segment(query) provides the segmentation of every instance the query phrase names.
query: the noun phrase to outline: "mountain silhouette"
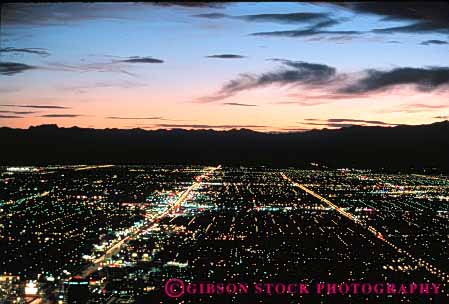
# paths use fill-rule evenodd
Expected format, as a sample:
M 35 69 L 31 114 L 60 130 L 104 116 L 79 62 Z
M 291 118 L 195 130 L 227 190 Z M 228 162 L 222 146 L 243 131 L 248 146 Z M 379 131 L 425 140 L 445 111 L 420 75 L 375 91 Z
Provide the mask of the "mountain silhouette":
M 426 125 L 382 127 L 352 126 L 334 130 L 315 130 L 299 133 L 265 133 L 244 129 L 224 131 L 175 129 L 169 130 L 117 129 L 63 128 L 53 125 L 42 125 L 26 129 L 0 128 L 0 165 L 75 164 L 86 163 L 143 164 L 214 164 L 219 163 L 225 165 L 264 165 L 276 167 L 296 166 L 303 167 L 313 162 L 332 167 L 404 169 L 437 168 L 449 172 L 449 120 Z

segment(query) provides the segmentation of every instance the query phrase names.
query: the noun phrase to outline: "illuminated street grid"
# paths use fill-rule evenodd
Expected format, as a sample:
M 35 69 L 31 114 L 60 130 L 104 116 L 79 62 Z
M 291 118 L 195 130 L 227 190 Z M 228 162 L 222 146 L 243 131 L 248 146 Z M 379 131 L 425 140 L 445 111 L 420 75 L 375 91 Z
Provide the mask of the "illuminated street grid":
M 178 278 L 189 281 L 232 282 L 300 282 L 314 284 L 320 282 L 441 282 L 444 293 L 437 297 L 402 295 L 339 296 L 335 295 L 276 295 L 251 298 L 256 303 L 331 303 L 344 299 L 345 303 L 373 302 L 378 303 L 445 303 L 449 278 L 448 247 L 449 235 L 449 182 L 447 178 L 419 175 L 378 173 L 360 170 L 313 170 L 184 166 L 56 166 L 37 168 L 3 168 L 0 180 L 0 243 L 3 251 L 0 262 L 2 275 L 0 296 L 13 302 L 44 303 L 46 299 L 63 302 L 67 296 L 62 287 L 73 275 L 89 281 L 90 303 L 136 303 L 171 302 L 162 292 L 165 279 Z M 249 300 L 247 295 L 184 296 L 185 303 L 238 302 Z M 27 282 L 37 288 L 37 295 L 24 295 L 23 286 Z

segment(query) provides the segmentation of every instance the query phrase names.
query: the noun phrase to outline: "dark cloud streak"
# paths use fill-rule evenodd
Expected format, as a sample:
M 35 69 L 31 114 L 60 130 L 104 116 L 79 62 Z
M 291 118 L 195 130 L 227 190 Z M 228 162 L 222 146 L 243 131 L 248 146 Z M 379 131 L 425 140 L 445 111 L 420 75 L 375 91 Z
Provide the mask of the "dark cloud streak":
M 352 11 L 356 13 L 369 14 L 381 16 L 383 21 L 401 21 L 411 23 L 406 25 L 372 30 L 373 32 L 382 33 L 427 33 L 432 32 L 449 33 L 449 4 L 446 2 L 433 2 L 398 2 L 380 3 L 370 2 L 352 2 L 336 3 L 332 4 Z
M 44 114 L 46 115 L 42 115 L 39 117 L 54 118 L 74 118 L 82 116 L 83 115 L 75 114 Z
M 21 63 L 13 62 L 0 62 L 0 73 L 1 75 L 12 76 L 16 74 L 22 73 L 29 70 L 36 69 L 36 67 L 34 66 L 29 65 Z
M 242 15 L 236 16 L 228 15 L 220 13 L 206 13 L 194 15 L 192 16 L 194 17 L 210 19 L 220 19 L 224 18 L 242 20 L 250 22 L 270 22 L 284 24 L 311 24 L 315 25 L 320 24 L 320 27 L 334 25 L 340 22 L 333 19 L 326 13 L 306 13 L 300 12 L 298 13 L 289 13 L 267 14 L 262 14 Z
M 303 29 L 280 31 L 260 32 L 249 34 L 255 36 L 273 36 L 296 37 L 304 37 L 324 34 L 331 35 L 357 35 L 363 33 L 358 31 L 329 31 L 324 29 L 338 24 L 347 19 L 335 19 L 326 13 L 301 13 L 271 14 L 258 14 L 250 15 L 232 16 L 220 13 L 211 13 L 192 15 L 195 17 L 211 19 L 220 19 L 225 18 L 242 20 L 252 22 L 271 22 L 283 24 L 306 24 L 310 27 Z
M 332 119 L 328 119 L 327 122 L 332 123 L 349 123 L 347 122 L 354 123 L 362 123 L 379 125 L 392 126 L 394 126 L 398 124 L 393 124 L 382 121 L 370 120 L 352 119 L 333 118 Z
M 37 113 L 38 112 L 30 111 L 14 111 L 0 110 L 0 113 L 8 113 L 21 115 L 25 115 Z
M 239 59 L 247 57 L 245 56 L 233 54 L 220 54 L 218 55 L 214 55 L 204 56 L 207 58 L 211 58 L 228 59 Z
M 333 31 L 321 30 L 314 28 L 311 28 L 303 30 L 295 30 L 277 31 L 263 32 L 259 32 L 248 34 L 254 36 L 261 36 L 284 37 L 289 37 L 293 38 L 300 37 L 304 37 L 320 35 L 360 35 L 364 33 L 359 31 Z
M 212 19 L 231 18 L 233 17 L 225 14 L 219 13 L 205 13 L 203 14 L 199 14 L 191 16 L 194 17 L 203 18 Z
M 404 68 L 397 68 L 389 71 L 369 70 L 366 71 L 366 76 L 358 80 L 354 83 L 339 89 L 339 93 L 345 93 L 350 94 L 371 92 L 374 91 L 385 90 L 397 85 L 415 85 L 419 91 L 431 91 L 445 85 L 449 85 L 449 69 L 448 67 L 412 68 L 406 67 Z
M 150 57 L 140 57 L 137 56 L 133 57 L 128 58 L 130 59 L 120 60 L 120 62 L 131 63 L 161 63 L 165 62 L 163 60 Z
M 45 109 L 70 109 L 70 107 L 53 105 L 23 105 L 5 104 L 1 104 L 0 106 L 7 107 L 11 107 L 26 108 Z
M 272 14 L 258 14 L 250 15 L 234 16 L 231 18 L 241 19 L 246 21 L 259 22 L 271 22 L 291 24 L 294 23 L 305 23 L 324 22 L 328 22 L 329 24 L 335 20 L 330 18 L 328 14 L 324 13 L 305 13 L 299 12 L 301 13 Z
M 439 40 L 427 40 L 420 43 L 422 45 L 444 45 L 449 44 L 447 41 Z
M 177 6 L 191 8 L 205 8 L 203 7 L 210 8 L 222 8 L 226 6 L 227 5 L 232 4 L 232 2 L 186 2 L 181 1 L 179 2 L 145 2 L 145 3 L 157 6 L 168 7 L 173 6 Z
M 223 103 L 223 105 L 237 106 L 246 107 L 254 107 L 258 106 L 254 104 L 236 103 L 230 102 L 228 103 Z
M 123 117 L 112 116 L 108 117 L 104 117 L 108 119 L 125 120 L 164 120 L 164 118 L 162 117 Z
M 0 115 L 0 119 L 3 118 L 7 119 L 10 118 L 10 119 L 15 118 L 24 118 L 23 116 L 9 115 Z
M 46 49 L 40 48 L 18 48 L 8 47 L 6 48 L 0 48 L 0 53 L 25 53 L 34 54 L 42 56 L 49 56 L 50 54 Z

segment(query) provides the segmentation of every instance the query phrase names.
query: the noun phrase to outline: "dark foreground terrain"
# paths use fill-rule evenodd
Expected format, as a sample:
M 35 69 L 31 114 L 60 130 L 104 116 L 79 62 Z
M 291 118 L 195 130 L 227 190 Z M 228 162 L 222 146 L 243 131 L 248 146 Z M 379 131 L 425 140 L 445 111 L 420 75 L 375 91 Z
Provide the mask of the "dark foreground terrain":
M 27 129 L 0 128 L 1 149 L 0 154 L 0 163 L 7 164 L 90 163 L 155 164 L 165 163 L 188 164 L 200 164 L 217 163 L 233 165 L 267 165 L 276 167 L 295 166 L 305 166 L 312 162 L 316 162 L 332 167 L 407 169 L 438 168 L 449 172 L 449 121 L 427 125 L 387 127 L 366 127 L 356 126 L 333 130 L 316 130 L 300 133 L 269 134 L 244 129 L 225 131 L 201 130 L 167 130 L 147 131 L 140 129 L 110 129 L 60 128 L 55 125 L 44 125 Z

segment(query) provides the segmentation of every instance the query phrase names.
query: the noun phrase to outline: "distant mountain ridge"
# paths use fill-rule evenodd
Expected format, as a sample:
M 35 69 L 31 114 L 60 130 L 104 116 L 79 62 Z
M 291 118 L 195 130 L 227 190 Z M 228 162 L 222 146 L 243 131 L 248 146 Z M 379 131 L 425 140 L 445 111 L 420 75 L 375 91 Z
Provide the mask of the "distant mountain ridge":
M 96 163 L 201 164 L 248 165 L 265 165 L 278 167 L 293 166 L 305 166 L 313 161 L 333 167 L 380 168 L 402 169 L 430 167 L 440 168 L 449 171 L 449 120 L 426 125 L 386 127 L 374 127 L 356 126 L 333 130 L 315 130 L 299 133 L 263 133 L 245 129 L 224 131 L 175 129 L 171 130 L 116 129 L 62 128 L 55 125 L 42 125 L 26 129 L 0 128 L 0 165 L 21 164 L 76 163 Z

